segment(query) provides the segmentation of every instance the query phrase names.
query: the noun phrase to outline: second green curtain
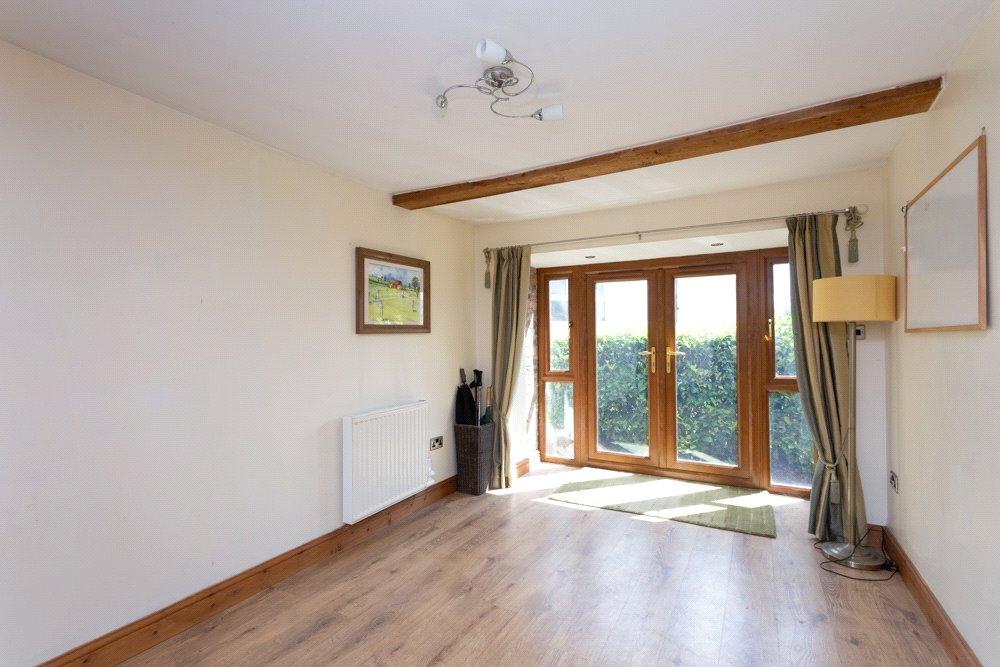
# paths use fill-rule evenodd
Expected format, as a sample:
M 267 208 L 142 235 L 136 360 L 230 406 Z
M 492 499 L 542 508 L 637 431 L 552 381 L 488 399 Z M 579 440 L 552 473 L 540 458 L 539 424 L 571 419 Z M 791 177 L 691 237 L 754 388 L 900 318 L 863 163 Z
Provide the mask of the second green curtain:
M 493 292 L 492 343 L 493 354 L 492 375 L 494 419 L 496 423 L 494 434 L 494 465 L 491 487 L 497 489 L 510 487 L 514 478 L 511 460 L 511 436 L 508 424 L 509 413 L 517 382 L 527 316 L 527 308 L 530 280 L 530 247 L 505 247 L 491 250 L 494 269 Z
M 791 288 L 791 309 L 799 390 L 805 416 L 813 435 L 817 458 L 812 486 L 809 531 L 822 541 L 842 541 L 846 533 L 847 517 L 843 516 L 844 485 L 849 480 L 844 452 L 848 425 L 848 355 L 846 323 L 812 323 L 812 283 L 814 279 L 841 276 L 841 261 L 836 227 L 838 216 L 834 214 L 819 214 L 787 218 Z M 855 492 L 859 535 L 863 535 L 867 526 L 859 475 Z

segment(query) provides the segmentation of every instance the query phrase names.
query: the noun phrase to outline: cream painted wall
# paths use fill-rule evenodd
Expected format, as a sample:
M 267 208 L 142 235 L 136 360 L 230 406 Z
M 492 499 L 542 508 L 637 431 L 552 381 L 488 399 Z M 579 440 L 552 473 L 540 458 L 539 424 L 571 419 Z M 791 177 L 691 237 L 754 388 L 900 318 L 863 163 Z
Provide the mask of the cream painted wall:
M 473 297 L 472 226 L 430 214 L 410 213 L 391 206 L 388 197 L 241 137 L 0 42 L 0 452 L 0 664 L 37 663 L 340 526 L 341 417 L 354 412 L 424 398 L 431 402 L 431 425 L 448 443 L 433 458 L 438 480 L 455 474 L 451 414 L 458 367 L 474 361 L 468 306 Z M 427 335 L 355 336 L 353 248 L 358 244 L 430 259 L 433 267 L 433 333 Z
M 890 272 L 903 276 L 903 222 L 900 207 L 916 194 L 986 127 L 988 138 L 988 255 L 990 328 L 983 332 L 935 333 L 904 333 L 901 320 L 892 327 L 889 337 L 889 464 L 900 476 L 900 494 L 889 494 L 889 527 L 984 665 L 1000 665 L 1000 641 L 996 630 L 1000 612 L 1000 459 L 997 446 L 1000 439 L 1000 330 L 997 326 L 1000 301 L 1000 144 L 997 139 L 1000 128 L 1000 4 L 994 2 L 977 31 L 948 71 L 946 88 L 930 113 L 910 127 L 888 161 L 886 264 Z
M 478 324 L 476 357 L 481 368 L 490 369 L 490 292 L 483 287 L 481 277 L 485 268 L 482 253 L 484 247 L 525 244 L 626 231 L 708 224 L 731 220 L 750 219 L 806 211 L 842 208 L 851 205 L 867 205 L 870 209 L 858 234 L 861 245 L 861 262 L 847 265 L 847 236 L 840 227 L 845 273 L 881 273 L 883 265 L 884 174 L 880 166 L 825 177 L 632 207 L 530 221 L 475 226 L 475 239 L 477 266 L 476 319 Z M 885 324 L 869 324 L 867 339 L 859 342 L 858 435 L 859 460 L 870 523 L 885 524 L 887 514 L 887 478 L 885 436 Z M 522 409 L 511 422 L 516 435 L 518 457 L 536 448 L 536 432 L 523 413 L 523 407 L 531 404 L 529 398 L 522 393 L 519 403 Z M 691 236 L 705 235 L 700 231 L 685 233 Z M 782 220 L 767 225 L 784 226 Z

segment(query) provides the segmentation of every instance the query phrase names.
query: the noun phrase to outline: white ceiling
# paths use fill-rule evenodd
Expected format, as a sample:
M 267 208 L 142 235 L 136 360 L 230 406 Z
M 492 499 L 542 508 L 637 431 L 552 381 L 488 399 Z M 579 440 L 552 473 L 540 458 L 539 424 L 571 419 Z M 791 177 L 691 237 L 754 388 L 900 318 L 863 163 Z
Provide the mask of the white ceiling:
M 0 0 L 0 38 L 132 91 L 315 162 L 381 190 L 394 192 L 522 170 L 940 75 L 976 25 L 990 0 L 843 0 L 808 4 L 797 0 L 737 0 L 717 3 L 657 0 L 624 4 L 602 0 L 503 1 L 408 0 L 177 0 Z M 695 193 L 710 175 L 714 190 L 741 186 L 755 169 L 763 179 L 882 158 L 898 136 L 898 126 L 883 129 L 846 131 L 844 142 L 821 139 L 818 157 L 790 167 L 781 148 L 753 149 L 770 160 L 764 169 L 739 157 L 695 166 L 670 166 L 572 184 L 549 196 L 547 188 L 510 196 L 503 203 L 449 207 L 446 212 L 457 217 L 505 219 L 543 215 L 553 207 L 598 207 Z M 473 80 L 481 73 L 472 52 L 474 41 L 483 35 L 495 39 L 537 70 L 538 88 L 519 103 L 525 112 L 559 100 L 566 106 L 566 120 L 549 124 L 492 117 L 479 94 L 459 91 L 444 115 L 434 107 L 433 96 L 448 84 Z

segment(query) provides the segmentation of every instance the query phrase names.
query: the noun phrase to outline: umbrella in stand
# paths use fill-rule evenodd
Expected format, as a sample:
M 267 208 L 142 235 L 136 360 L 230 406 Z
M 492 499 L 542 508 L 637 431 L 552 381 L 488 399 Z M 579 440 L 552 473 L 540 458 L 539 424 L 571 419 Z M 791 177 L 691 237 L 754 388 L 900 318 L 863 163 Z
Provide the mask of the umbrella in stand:
M 472 389 L 474 389 L 475 405 L 475 423 L 477 426 L 481 425 L 481 392 L 483 371 L 476 369 L 473 371 L 474 377 L 474 381 L 468 386 Z
M 456 424 L 473 425 L 478 425 L 478 410 L 476 400 L 470 387 L 467 381 L 465 369 L 460 369 L 460 378 L 461 384 L 457 387 L 456 397 L 455 420 Z

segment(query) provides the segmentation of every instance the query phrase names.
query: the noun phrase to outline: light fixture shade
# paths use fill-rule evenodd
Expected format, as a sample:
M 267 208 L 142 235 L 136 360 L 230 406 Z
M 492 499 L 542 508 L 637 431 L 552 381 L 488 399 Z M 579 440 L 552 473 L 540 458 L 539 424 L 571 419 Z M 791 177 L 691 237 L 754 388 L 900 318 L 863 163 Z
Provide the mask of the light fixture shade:
M 542 121 L 561 120 L 564 118 L 563 104 L 556 104 L 544 107 L 540 109 L 533 115 Z
M 812 322 L 850 322 L 891 321 L 896 319 L 896 278 L 892 275 L 853 275 L 813 280 L 812 285 Z
M 491 66 L 500 65 L 507 61 L 508 57 L 508 53 L 505 48 L 489 39 L 483 38 L 478 41 L 476 45 L 476 57 L 483 62 Z

